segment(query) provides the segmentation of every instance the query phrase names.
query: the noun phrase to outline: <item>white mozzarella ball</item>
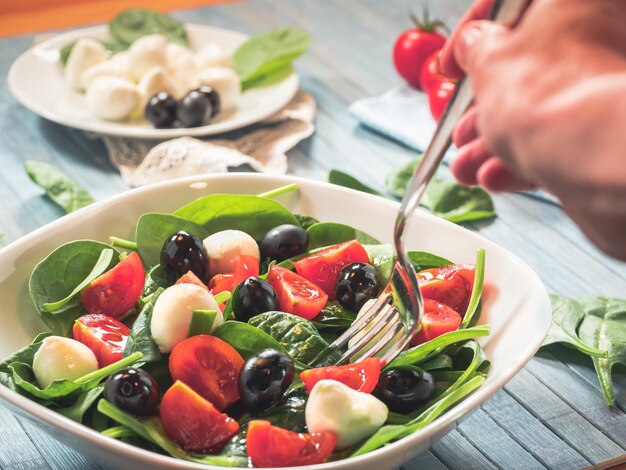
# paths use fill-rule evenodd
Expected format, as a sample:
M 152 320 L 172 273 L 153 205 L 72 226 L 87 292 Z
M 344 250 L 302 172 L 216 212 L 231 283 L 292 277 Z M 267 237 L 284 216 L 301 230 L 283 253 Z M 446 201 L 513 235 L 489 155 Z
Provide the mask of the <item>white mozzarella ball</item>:
M 221 66 L 217 66 L 201 70 L 199 77 L 199 81 L 200 85 L 204 85 L 212 87 L 218 93 L 220 100 L 220 108 L 223 110 L 229 110 L 236 106 L 241 94 L 241 87 L 238 74 L 231 68 Z
M 254 239 L 248 234 L 242 231 L 236 230 L 224 230 L 211 235 L 203 240 L 203 244 L 208 254 L 208 261 L 209 275 L 232 273 L 235 267 L 234 262 L 234 258 L 241 255 L 254 256 L 259 262 L 260 258 L 259 247 Z
M 110 59 L 93 66 L 86 70 L 81 77 L 81 85 L 84 90 L 96 79 L 102 77 L 115 77 L 124 79 L 132 82 L 132 77 L 129 70 L 129 61 L 127 52 L 122 52 L 111 57 Z
M 89 85 L 86 94 L 86 101 L 89 108 L 93 114 L 100 118 L 115 121 L 123 120 L 129 117 L 133 111 L 138 106 L 140 99 L 140 94 L 133 83 L 121 78 L 104 76 L 96 79 Z
M 90 68 L 107 60 L 108 53 L 105 47 L 98 41 L 88 38 L 82 38 L 76 42 L 71 51 L 64 69 L 64 75 L 66 80 L 72 88 L 79 90 L 84 90 L 84 86 L 82 82 L 82 74 Z
M 141 97 L 139 105 L 141 113 L 139 114 L 143 115 L 143 109 L 152 96 L 160 92 L 166 92 L 173 96 L 176 100 L 182 96 L 180 90 L 171 77 L 162 67 L 155 67 L 142 77 L 137 87 Z
M 216 66 L 232 67 L 232 63 L 230 55 L 225 52 L 221 47 L 213 43 L 209 43 L 201 48 L 196 54 L 196 61 L 199 69 L 204 69 Z
M 179 343 L 188 337 L 194 310 L 213 310 L 217 312 L 212 328 L 213 330 L 223 323 L 223 316 L 219 307 L 212 295 L 207 290 L 193 284 L 181 283 L 172 286 L 166 289 L 160 294 L 155 303 L 150 324 L 151 334 L 159 349 L 163 353 L 169 353 Z
M 329 431 L 336 435 L 337 439 L 336 448 L 346 448 L 373 434 L 385 423 L 388 415 L 387 405 L 372 395 L 354 390 L 342 383 L 334 380 L 321 380 L 313 388 L 308 399 L 305 410 L 306 425 L 310 433 Z
M 166 49 L 168 41 L 163 35 L 157 34 L 153 34 L 139 38 L 133 43 L 129 49 L 130 59 L 130 72 L 136 80 L 139 80 L 154 67 L 167 67 L 167 62 Z
M 169 43 L 166 48 L 167 62 L 167 68 L 168 72 L 172 77 L 178 88 L 183 94 L 198 87 L 199 81 L 198 82 L 199 69 L 196 63 L 195 57 L 190 49 L 175 43 Z
M 63 379 L 74 380 L 79 378 L 98 369 L 98 361 L 94 353 L 85 345 L 73 339 L 57 336 L 51 336 L 44 339 L 40 347 L 33 357 L 33 372 L 38 383 L 41 388 L 45 388 L 50 385 L 53 381 Z
M 360 330 L 349 339 L 348 346 L 350 348 L 352 347 L 363 337 L 378 323 L 382 320 L 385 310 L 381 310 L 376 316 L 376 317 L 363 326 Z M 378 355 L 381 356 L 394 344 L 402 338 L 404 332 L 400 331 L 388 342 L 388 345 L 382 348 Z M 377 299 L 370 299 L 360 309 L 355 320 L 361 318 L 373 306 Z M 379 341 L 388 331 L 384 329 L 374 336 L 367 344 L 372 346 Z M 358 361 L 361 354 L 367 352 L 369 346 L 365 345 L 360 349 L 359 353 L 355 354 L 353 361 Z

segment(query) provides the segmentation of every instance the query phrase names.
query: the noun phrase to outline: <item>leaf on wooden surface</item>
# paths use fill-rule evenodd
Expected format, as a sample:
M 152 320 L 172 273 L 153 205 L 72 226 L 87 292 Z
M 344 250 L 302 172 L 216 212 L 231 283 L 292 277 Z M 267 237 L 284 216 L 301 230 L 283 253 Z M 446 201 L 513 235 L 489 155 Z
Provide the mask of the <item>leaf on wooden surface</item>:
M 30 160 L 25 162 L 25 169 L 31 180 L 45 190 L 48 197 L 67 213 L 69 213 L 86 206 L 94 202 L 94 200 L 88 192 L 81 186 L 70 178 L 64 173 L 52 165 L 44 162 Z

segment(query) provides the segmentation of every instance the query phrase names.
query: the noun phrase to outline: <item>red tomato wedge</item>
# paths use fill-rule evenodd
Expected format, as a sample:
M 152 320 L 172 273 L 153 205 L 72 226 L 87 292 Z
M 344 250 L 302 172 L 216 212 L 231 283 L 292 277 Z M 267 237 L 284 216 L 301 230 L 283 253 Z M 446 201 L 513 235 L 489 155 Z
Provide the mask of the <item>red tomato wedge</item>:
M 244 361 L 240 354 L 231 346 L 219 338 L 207 335 L 198 335 L 189 338 L 176 345 L 172 350 L 169 360 L 169 367 L 172 379 L 182 381 L 207 400 L 211 402 L 219 411 L 223 411 L 225 408 L 239 399 L 238 384 L 238 377 Z
M 255 467 L 267 468 L 274 467 L 286 467 L 312 465 L 323 463 L 330 455 L 334 449 L 337 440 L 334 434 L 327 432 L 306 434 L 290 431 L 271 425 L 269 421 L 259 420 L 254 420 L 249 423 L 246 440 L 246 449 Z
M 328 294 L 330 299 L 335 299 L 335 289 L 340 271 L 346 266 L 352 263 L 358 262 L 369 263 L 369 258 L 367 253 L 363 246 L 356 240 L 352 240 L 329 247 L 321 251 L 296 261 L 293 263 L 297 273 L 320 287 Z
M 239 432 L 238 422 L 225 414 L 219 412 L 213 404 L 205 399 L 181 381 L 176 381 L 163 396 L 160 407 L 160 418 L 167 435 L 187 451 L 204 453 L 217 451 L 231 438 Z
M 175 284 L 182 284 L 186 283 L 195 285 L 202 288 L 208 292 L 209 290 L 208 286 L 202 282 L 198 276 L 191 271 L 189 271 L 183 275 L 177 280 Z
M 412 344 L 415 345 L 429 341 L 445 333 L 457 330 L 462 321 L 461 315 L 449 306 L 445 304 L 432 300 L 425 299 L 424 304 L 424 314 L 421 321 L 422 329 L 412 338 Z
M 126 325 L 113 318 L 106 315 L 98 314 L 88 314 L 82 316 L 75 321 L 73 328 L 73 338 L 89 347 L 96 356 L 100 368 L 104 367 L 118 361 L 122 358 L 123 353 L 130 331 Z
M 267 281 L 272 287 L 276 293 L 280 310 L 310 320 L 317 316 L 328 301 L 328 295 L 319 287 L 305 278 L 289 270 L 273 264 L 270 268 Z
M 145 278 L 145 273 L 141 259 L 136 252 L 132 252 L 114 267 L 94 280 L 82 291 L 81 300 L 88 313 L 109 315 L 114 318 L 119 318 L 134 307 L 143 290 Z
M 459 313 L 464 314 L 467 308 L 473 287 L 475 271 L 475 266 L 467 264 L 456 264 L 420 271 L 417 275 L 421 292 L 424 298 L 438 301 L 451 307 Z
M 302 372 L 300 377 L 306 390 L 310 393 L 317 382 L 326 379 L 336 380 L 346 385 L 355 390 L 370 394 L 375 388 L 378 382 L 381 369 L 380 358 L 369 358 L 356 363 L 339 366 L 333 366 L 310 369 Z
M 212 277 L 208 285 L 213 295 L 226 291 L 232 292 L 235 286 L 242 282 L 249 277 L 255 277 L 259 275 L 259 265 L 258 260 L 253 256 L 243 255 L 239 255 L 233 258 L 235 268 L 233 273 L 228 273 L 218 274 Z

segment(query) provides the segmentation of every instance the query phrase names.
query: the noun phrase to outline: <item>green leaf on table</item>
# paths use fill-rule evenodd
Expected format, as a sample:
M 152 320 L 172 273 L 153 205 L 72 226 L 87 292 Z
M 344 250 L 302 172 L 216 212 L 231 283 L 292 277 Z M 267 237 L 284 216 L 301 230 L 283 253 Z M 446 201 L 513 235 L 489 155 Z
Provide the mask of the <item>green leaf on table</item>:
M 63 244 L 51 253 L 34 268 L 29 280 L 29 290 L 31 298 L 36 310 L 43 321 L 51 330 L 54 334 L 68 336 L 75 320 L 85 312 L 79 297 L 75 296 L 60 309 L 51 314 L 44 308 L 44 304 L 55 302 L 68 297 L 92 272 L 100 260 L 104 250 L 110 250 L 111 246 L 97 241 L 87 240 L 78 240 Z M 118 261 L 117 256 L 113 256 L 108 268 L 112 268 Z
M 12 371 L 9 367 L 10 364 L 17 362 L 21 363 L 32 364 L 35 355 L 45 338 L 50 336 L 53 334 L 48 332 L 44 332 L 39 334 L 33 339 L 32 343 L 22 348 L 4 359 L 0 363 L 0 383 L 10 389 L 19 393 L 20 390 L 15 383 Z
M 382 193 L 364 184 L 354 177 L 346 173 L 335 169 L 331 169 L 328 175 L 328 181 L 333 184 L 345 187 L 367 193 L 383 197 L 385 197 Z
M 490 195 L 480 187 L 470 187 L 461 185 L 452 180 L 443 180 L 433 179 L 428 185 L 421 203 L 425 207 L 429 209 L 433 214 L 455 223 L 464 223 L 496 217 L 494 205 Z
M 240 78 L 243 91 L 261 78 L 281 70 L 290 65 L 294 60 L 307 51 L 310 46 L 310 35 L 302 29 L 290 27 L 285 27 L 254 35 L 237 49 L 232 56 L 234 68 Z
M 122 12 L 112 19 L 109 23 L 109 31 L 110 35 L 113 40 L 113 47 L 119 49 L 122 45 L 128 47 L 135 41 L 141 37 L 152 34 L 160 34 L 166 37 L 169 42 L 173 42 L 184 45 L 188 45 L 187 34 L 183 24 L 170 16 L 164 13 L 149 9 L 133 8 Z
M 94 202 L 94 200 L 87 191 L 58 169 L 52 165 L 44 162 L 29 160 L 25 162 L 25 169 L 31 180 L 45 190 L 48 197 L 59 206 L 67 213 L 69 213 L 86 206 Z
M 310 226 L 307 230 L 309 237 L 308 249 L 311 250 L 318 248 L 329 246 L 355 239 L 362 244 L 379 245 L 380 243 L 378 240 L 366 233 L 350 226 L 344 224 L 329 222 L 320 222 Z
M 409 251 L 408 255 L 411 261 L 416 272 L 448 265 L 454 264 L 453 262 L 447 259 L 431 253 L 423 251 Z
M 162 355 L 158 347 L 151 334 L 150 325 L 155 304 L 157 299 L 164 289 L 159 287 L 152 295 L 148 301 L 144 305 L 141 311 L 133 323 L 130 332 L 123 355 L 123 357 L 127 357 L 138 352 L 142 353 L 143 357 L 142 360 L 147 363 L 161 361 Z
M 407 188 L 415 170 L 421 159 L 422 158 L 412 161 L 397 169 L 387 176 L 385 183 L 388 190 L 395 196 L 401 199 L 405 196 Z
M 296 218 L 303 229 L 307 230 L 312 225 L 320 222 L 319 220 L 311 216 L 303 214 L 301 214 L 293 213 L 294 217 Z

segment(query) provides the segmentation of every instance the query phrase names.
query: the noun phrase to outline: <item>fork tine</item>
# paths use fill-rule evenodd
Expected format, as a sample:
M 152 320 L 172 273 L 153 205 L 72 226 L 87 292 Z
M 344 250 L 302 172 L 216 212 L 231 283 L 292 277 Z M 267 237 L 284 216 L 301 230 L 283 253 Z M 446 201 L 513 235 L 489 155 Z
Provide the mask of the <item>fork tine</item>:
M 330 345 L 329 348 L 335 350 L 342 347 L 359 331 L 363 329 L 365 325 L 369 324 L 392 299 L 387 295 L 381 295 L 370 308 L 367 313 L 353 322 L 351 326 Z
M 394 344 L 382 357 L 381 355 L 381 366 L 384 367 L 390 362 L 398 356 L 410 342 L 413 336 L 407 335 Z
M 361 354 L 361 357 L 373 357 L 387 345 L 391 343 L 389 342 L 399 333 L 403 331 L 403 328 L 397 317 L 386 325 L 386 330 L 383 330 L 384 334 L 371 346 L 367 350 Z M 347 351 L 338 362 L 346 361 L 355 355 L 348 356 L 350 351 Z

